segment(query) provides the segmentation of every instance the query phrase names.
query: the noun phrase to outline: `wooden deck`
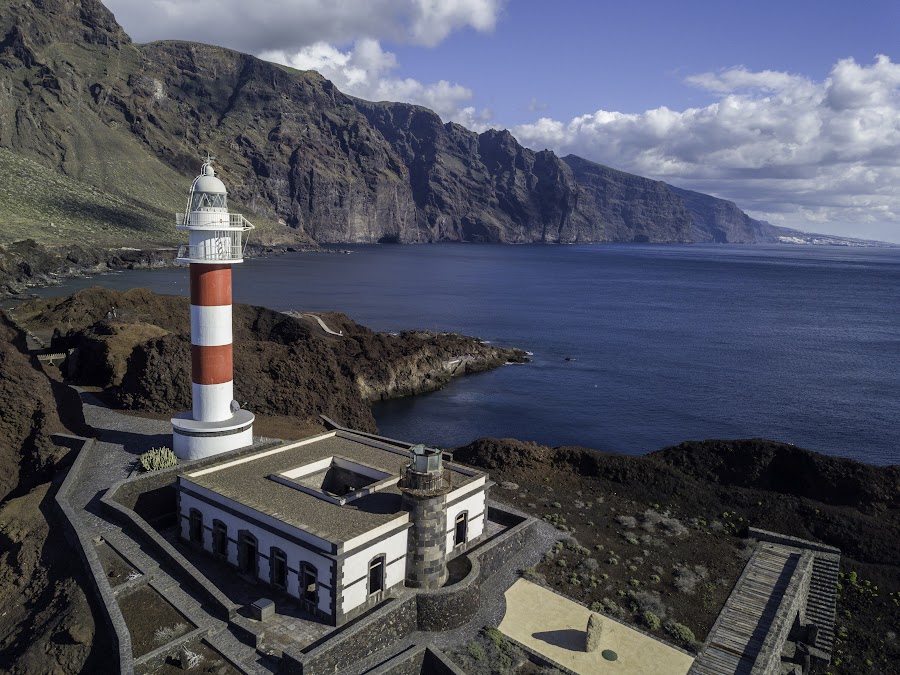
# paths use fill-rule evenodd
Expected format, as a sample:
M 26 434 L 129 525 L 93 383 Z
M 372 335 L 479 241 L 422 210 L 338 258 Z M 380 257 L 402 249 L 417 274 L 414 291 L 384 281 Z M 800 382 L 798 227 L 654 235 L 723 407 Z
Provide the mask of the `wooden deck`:
M 796 570 L 802 553 L 779 546 L 763 545 L 757 548 L 711 631 L 703 648 L 689 671 L 689 675 L 721 675 L 726 674 L 745 675 L 751 672 L 761 652 L 763 645 L 779 614 L 785 592 Z

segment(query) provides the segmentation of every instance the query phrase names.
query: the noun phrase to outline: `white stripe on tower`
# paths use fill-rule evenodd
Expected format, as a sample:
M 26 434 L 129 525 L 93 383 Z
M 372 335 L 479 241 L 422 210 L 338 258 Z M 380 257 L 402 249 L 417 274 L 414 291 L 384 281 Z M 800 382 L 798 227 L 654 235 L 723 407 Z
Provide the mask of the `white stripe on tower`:
M 204 346 L 216 346 L 232 344 L 233 339 L 232 332 L 232 306 L 230 304 L 215 306 L 191 306 L 191 341 L 193 345 Z

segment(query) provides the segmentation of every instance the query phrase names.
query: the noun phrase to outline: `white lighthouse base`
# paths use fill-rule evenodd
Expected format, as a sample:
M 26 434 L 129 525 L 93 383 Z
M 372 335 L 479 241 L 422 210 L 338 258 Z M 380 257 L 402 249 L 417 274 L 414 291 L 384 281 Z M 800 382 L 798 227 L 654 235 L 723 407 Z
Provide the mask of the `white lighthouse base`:
M 173 430 L 173 452 L 179 459 L 190 460 L 208 457 L 252 445 L 253 435 L 252 426 L 255 416 L 247 410 L 240 409 L 235 412 L 230 419 L 214 422 L 203 422 L 194 420 L 190 411 L 171 418 Z

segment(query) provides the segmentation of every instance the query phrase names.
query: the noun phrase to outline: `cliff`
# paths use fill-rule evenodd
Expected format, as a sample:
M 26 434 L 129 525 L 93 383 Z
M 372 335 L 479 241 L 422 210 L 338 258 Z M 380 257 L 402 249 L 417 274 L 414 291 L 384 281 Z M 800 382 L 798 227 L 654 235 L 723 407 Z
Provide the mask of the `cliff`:
M 223 48 L 181 41 L 134 45 L 98 0 L 85 0 L 76 5 L 58 0 L 0 0 L 0 168 L 16 179 L 0 191 L 0 215 L 7 223 L 0 244 L 27 238 L 55 246 L 86 238 L 94 249 L 170 247 L 176 237 L 169 216 L 180 205 L 203 152 L 215 154 L 236 207 L 262 227 L 253 235 L 274 243 L 347 242 L 612 242 L 773 241 L 772 231 L 731 204 L 569 156 L 523 148 L 508 131 L 490 130 L 480 134 L 441 120 L 432 110 L 401 103 L 371 103 L 345 95 L 317 73 L 296 71 Z
M 234 305 L 234 329 L 235 398 L 257 414 L 294 418 L 305 424 L 316 424 L 323 413 L 345 425 L 373 432 L 376 426 L 368 404 L 375 400 L 439 389 L 454 376 L 524 360 L 524 351 L 493 347 L 473 338 L 452 334 L 410 331 L 396 335 L 374 332 L 337 313 L 319 314 L 331 330 L 342 333 L 341 338 L 324 332 L 312 317 L 292 316 L 259 307 Z M 93 287 L 68 297 L 32 301 L 17 308 L 16 317 L 37 333 L 53 334 L 51 347 L 55 352 L 72 350 L 62 370 L 72 382 L 104 388 L 122 408 L 172 415 L 191 408 L 189 299 L 156 294 L 141 288 L 120 292 Z

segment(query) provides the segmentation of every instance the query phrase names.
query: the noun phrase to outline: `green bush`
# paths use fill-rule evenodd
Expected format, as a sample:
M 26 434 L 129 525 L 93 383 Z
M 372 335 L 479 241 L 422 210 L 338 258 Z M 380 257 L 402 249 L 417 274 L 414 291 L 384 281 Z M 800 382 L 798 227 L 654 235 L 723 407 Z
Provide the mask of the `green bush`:
M 673 621 L 671 621 L 666 624 L 665 629 L 677 642 L 688 645 L 693 644 L 696 640 L 695 636 L 691 629 L 684 625 Z
M 140 464 L 145 472 L 156 471 L 177 465 L 177 459 L 170 448 L 163 446 L 164 447 L 154 448 L 142 454 L 139 458 Z
M 646 626 L 652 630 L 656 630 L 660 628 L 661 624 L 660 618 L 654 613 L 648 610 L 643 612 L 642 617 L 643 621 Z
M 467 649 L 469 655 L 476 661 L 482 661 L 486 656 L 486 652 L 484 648 L 480 643 L 476 642 L 470 642 Z

